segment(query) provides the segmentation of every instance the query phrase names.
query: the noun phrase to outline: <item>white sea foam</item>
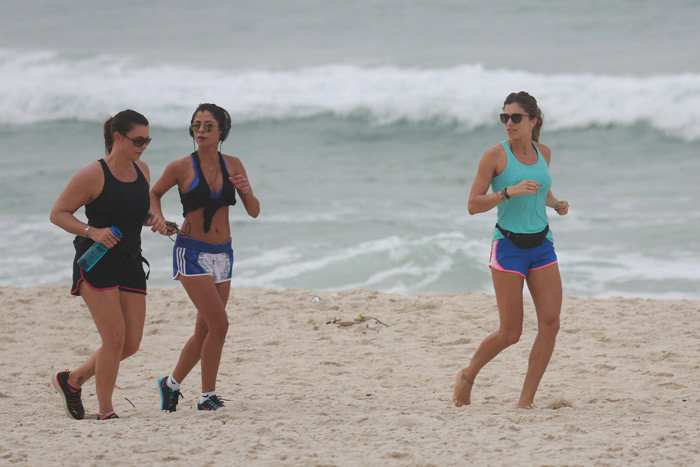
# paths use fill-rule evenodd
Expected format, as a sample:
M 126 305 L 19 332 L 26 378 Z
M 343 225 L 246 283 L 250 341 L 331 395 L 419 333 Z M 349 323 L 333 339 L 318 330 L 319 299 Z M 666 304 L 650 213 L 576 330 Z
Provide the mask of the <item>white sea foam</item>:
M 0 50 L 0 124 L 9 125 L 68 119 L 100 121 L 118 109 L 131 107 L 143 112 L 155 126 L 178 127 L 194 106 L 203 101 L 214 101 L 227 108 L 236 122 L 294 119 L 325 115 L 366 118 L 377 124 L 404 122 L 454 125 L 468 130 L 495 124 L 499 106 L 509 91 L 525 89 L 537 97 L 544 111 L 548 129 L 576 129 L 594 126 L 623 126 L 647 124 L 669 135 L 686 140 L 700 140 L 700 74 L 636 76 L 581 74 L 541 74 L 507 69 L 487 69 L 478 64 L 432 69 L 332 65 L 282 71 L 246 71 L 206 70 L 166 65 L 142 66 L 124 58 L 100 57 L 70 59 L 48 52 L 23 54 Z

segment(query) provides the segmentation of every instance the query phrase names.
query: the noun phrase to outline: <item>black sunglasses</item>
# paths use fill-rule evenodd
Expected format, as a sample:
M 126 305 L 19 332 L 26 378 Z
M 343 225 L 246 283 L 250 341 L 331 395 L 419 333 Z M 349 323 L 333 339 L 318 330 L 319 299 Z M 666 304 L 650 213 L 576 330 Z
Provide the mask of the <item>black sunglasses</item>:
M 147 138 L 141 137 L 132 138 L 123 133 L 122 136 L 123 136 L 131 141 L 135 147 L 139 147 L 148 146 L 148 144 L 153 140 L 149 137 L 145 137 Z
M 206 133 L 212 132 L 215 126 L 215 124 L 211 122 L 205 122 L 203 125 L 204 129 Z M 193 122 L 190 127 L 193 132 L 198 132 L 202 126 L 202 122 Z
M 501 113 L 500 116 L 500 121 L 504 124 L 505 124 L 510 120 L 508 119 L 512 119 L 513 123 L 517 124 L 521 122 L 523 117 L 527 116 L 534 119 L 535 115 L 529 115 L 517 113 L 511 114 Z

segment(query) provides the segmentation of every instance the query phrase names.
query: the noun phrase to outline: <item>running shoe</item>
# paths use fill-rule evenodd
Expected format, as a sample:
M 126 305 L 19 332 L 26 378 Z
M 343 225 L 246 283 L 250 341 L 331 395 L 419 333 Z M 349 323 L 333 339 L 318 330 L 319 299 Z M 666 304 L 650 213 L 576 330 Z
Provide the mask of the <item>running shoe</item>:
M 222 399 L 217 396 L 217 395 L 213 395 L 205 399 L 202 403 L 198 403 L 197 410 L 204 411 L 215 411 L 221 408 L 225 405 Z
M 180 391 L 171 389 L 167 384 L 167 376 L 158 379 L 158 386 L 160 391 L 161 397 L 161 411 L 175 412 L 179 401 L 179 398 L 183 396 Z
M 81 388 L 76 388 L 68 383 L 69 370 L 57 372 L 53 375 L 52 381 L 52 385 L 62 398 L 64 404 L 64 408 L 68 416 L 74 419 L 79 420 L 84 419 L 85 413 L 81 398 Z

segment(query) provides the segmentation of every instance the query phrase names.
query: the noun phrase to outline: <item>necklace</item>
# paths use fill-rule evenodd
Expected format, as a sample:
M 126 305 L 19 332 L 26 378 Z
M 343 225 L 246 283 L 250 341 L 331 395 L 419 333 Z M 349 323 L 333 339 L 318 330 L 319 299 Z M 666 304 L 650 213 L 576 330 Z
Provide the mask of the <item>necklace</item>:
M 510 141 L 509 140 L 508 145 L 510 149 L 514 156 L 515 154 L 516 156 L 516 152 L 514 150 L 512 145 Z M 527 158 L 528 154 L 527 150 L 527 146 L 523 153 L 522 157 L 525 158 Z
M 219 165 L 217 165 L 216 167 L 216 171 L 211 181 L 212 182 L 208 182 L 208 186 L 211 187 L 216 181 L 218 177 L 219 169 Z M 209 167 L 210 169 L 214 169 L 214 167 Z

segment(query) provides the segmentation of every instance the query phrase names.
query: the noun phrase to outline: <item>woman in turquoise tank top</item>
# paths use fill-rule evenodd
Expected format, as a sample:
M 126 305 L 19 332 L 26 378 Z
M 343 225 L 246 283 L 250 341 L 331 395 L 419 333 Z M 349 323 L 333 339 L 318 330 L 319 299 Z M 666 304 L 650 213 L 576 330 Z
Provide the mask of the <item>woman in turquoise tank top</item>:
M 568 213 L 568 202 L 556 198 L 550 188 L 552 182 L 548 167 L 551 159 L 551 150 L 539 142 L 539 134 L 544 119 L 534 97 L 525 92 L 509 94 L 504 103 L 501 119 L 509 139 L 486 150 L 482 157 L 469 195 L 468 206 L 470 214 L 482 213 L 498 207 L 498 223 L 494 229 L 490 265 L 500 320 L 499 330 L 488 336 L 479 345 L 468 366 L 457 373 L 453 397 L 456 406 L 469 405 L 474 380 L 480 370 L 503 350 L 519 340 L 522 332 L 523 318 L 523 288 L 526 281 L 535 306 L 538 323 L 538 331 L 530 354 L 527 373 L 516 408 L 533 408 L 535 394 L 551 357 L 559 328 L 559 319 L 562 301 L 562 285 L 551 233 L 548 227 L 546 207 L 552 207 L 560 216 Z M 490 185 L 493 192 L 487 193 Z

